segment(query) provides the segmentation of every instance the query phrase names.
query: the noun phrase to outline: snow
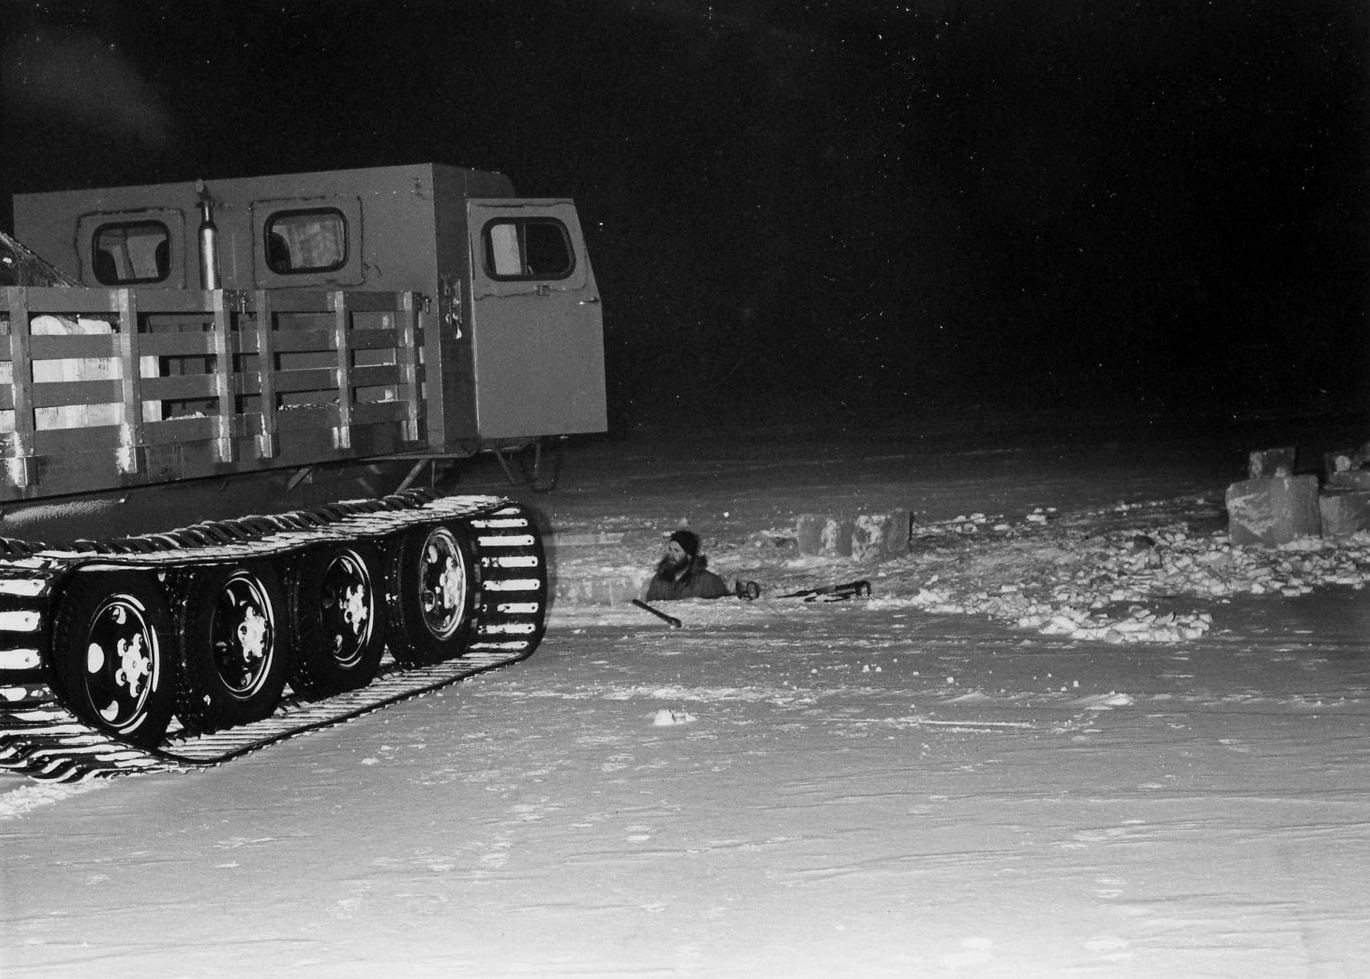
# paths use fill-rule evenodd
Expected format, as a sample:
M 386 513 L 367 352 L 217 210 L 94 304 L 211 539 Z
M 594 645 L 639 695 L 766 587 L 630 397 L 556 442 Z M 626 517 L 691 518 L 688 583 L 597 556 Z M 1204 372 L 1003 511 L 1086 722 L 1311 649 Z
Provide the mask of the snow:
M 1241 452 L 1212 434 L 1130 442 L 1109 431 L 1021 443 L 989 425 L 952 431 L 756 432 L 682 441 L 648 429 L 570 450 L 556 493 L 526 498 L 547 517 L 557 594 L 543 648 L 527 662 L 195 776 L 147 776 L 76 788 L 0 779 L 0 974 L 10 976 L 564 976 L 1351 977 L 1370 959 L 1370 832 L 1365 813 L 1370 737 L 1370 663 L 1365 652 L 1370 539 L 1306 540 L 1271 551 L 1229 545 L 1220 502 L 1227 482 L 1244 477 Z M 760 600 L 672 603 L 678 631 L 626 603 L 670 531 L 685 522 L 700 532 L 718 572 L 762 584 Z M 798 554 L 792 536 L 799 512 L 880 512 L 898 505 L 916 511 L 911 553 L 876 564 Z M 872 582 L 871 598 L 808 602 L 776 596 L 801 587 L 862 578 Z M 500 491 L 494 474 L 476 467 L 458 491 Z M 1291 441 L 1244 428 L 1249 449 Z M 1364 439 L 1313 428 L 1332 447 Z

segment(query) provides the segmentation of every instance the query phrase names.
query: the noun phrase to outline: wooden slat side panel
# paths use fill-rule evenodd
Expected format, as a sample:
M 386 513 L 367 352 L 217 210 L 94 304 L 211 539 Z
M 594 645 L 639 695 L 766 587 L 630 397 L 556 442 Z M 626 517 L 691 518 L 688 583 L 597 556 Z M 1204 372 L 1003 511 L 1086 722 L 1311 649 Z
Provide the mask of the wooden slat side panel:
M 395 453 L 415 448 L 424 412 L 417 399 L 421 370 L 414 351 L 418 301 L 412 293 L 360 293 L 316 290 L 260 292 L 138 289 L 8 289 L 0 296 L 0 500 L 32 498 Z M 45 316 L 68 322 L 71 333 L 33 336 L 32 320 Z M 88 362 L 104 373 L 70 373 L 61 363 Z M 78 425 L 71 412 L 87 413 Z

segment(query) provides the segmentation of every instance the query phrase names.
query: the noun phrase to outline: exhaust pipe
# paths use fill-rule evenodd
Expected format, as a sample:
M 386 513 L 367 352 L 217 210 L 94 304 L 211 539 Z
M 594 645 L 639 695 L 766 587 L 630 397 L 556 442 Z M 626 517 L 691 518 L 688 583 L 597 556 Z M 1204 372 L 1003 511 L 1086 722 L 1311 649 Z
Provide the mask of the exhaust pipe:
M 219 264 L 219 246 L 218 231 L 213 219 L 213 202 L 207 190 L 203 180 L 197 180 L 196 187 L 200 199 L 201 217 L 198 234 L 200 267 L 202 286 L 205 290 L 215 290 L 220 288 Z

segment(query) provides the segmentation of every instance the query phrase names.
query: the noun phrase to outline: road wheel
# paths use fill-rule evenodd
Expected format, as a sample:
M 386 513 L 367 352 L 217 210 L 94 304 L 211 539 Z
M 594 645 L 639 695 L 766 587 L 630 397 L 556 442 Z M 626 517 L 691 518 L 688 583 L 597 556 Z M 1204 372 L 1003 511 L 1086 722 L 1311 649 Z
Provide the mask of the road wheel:
M 477 587 L 472 550 L 463 528 L 451 522 L 405 530 L 392 552 L 388 576 L 389 623 L 391 652 L 397 661 L 406 665 L 430 664 L 463 655 L 470 640 Z
M 286 607 L 280 583 L 273 569 L 263 562 L 193 568 L 184 587 L 178 623 L 182 670 L 178 711 L 183 724 L 194 731 L 205 732 L 257 721 L 271 714 L 281 698 L 289 667 L 281 623 Z
M 375 549 L 365 544 L 332 544 L 313 549 L 301 560 L 294 575 L 290 594 L 294 657 L 293 688 L 308 696 L 324 696 L 365 686 L 375 677 L 385 646 L 382 564 Z
M 73 711 L 100 730 L 142 747 L 154 747 L 162 741 L 175 706 L 176 689 L 171 616 L 157 582 L 149 575 L 133 571 L 77 571 L 61 600 L 52 635 L 52 661 L 57 683 Z

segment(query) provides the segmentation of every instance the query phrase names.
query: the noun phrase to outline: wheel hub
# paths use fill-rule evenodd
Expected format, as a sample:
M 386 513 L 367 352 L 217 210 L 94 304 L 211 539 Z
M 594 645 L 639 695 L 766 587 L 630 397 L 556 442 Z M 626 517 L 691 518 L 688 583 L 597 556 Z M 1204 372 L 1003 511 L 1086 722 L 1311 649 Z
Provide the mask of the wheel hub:
M 334 656 L 343 666 L 350 666 L 359 659 L 370 636 L 373 625 L 372 609 L 374 598 L 369 576 L 364 566 L 351 555 L 342 555 L 328 564 L 321 593 L 322 619 L 326 631 L 330 634 Z
M 467 578 L 465 564 L 456 542 L 449 532 L 444 530 L 436 533 L 430 539 L 424 553 L 422 604 L 425 623 L 432 634 L 440 639 L 447 639 L 456 632 L 463 618 L 467 588 Z
M 250 696 L 264 680 L 274 637 L 270 603 L 258 583 L 250 576 L 240 573 L 230 578 L 223 586 L 214 624 L 214 649 L 216 669 L 228 689 L 236 696 Z
M 106 722 L 118 726 L 139 715 L 151 684 L 156 664 L 154 653 L 155 634 L 146 621 L 141 606 L 129 596 L 113 596 L 92 619 L 86 653 L 86 685 L 92 705 Z

